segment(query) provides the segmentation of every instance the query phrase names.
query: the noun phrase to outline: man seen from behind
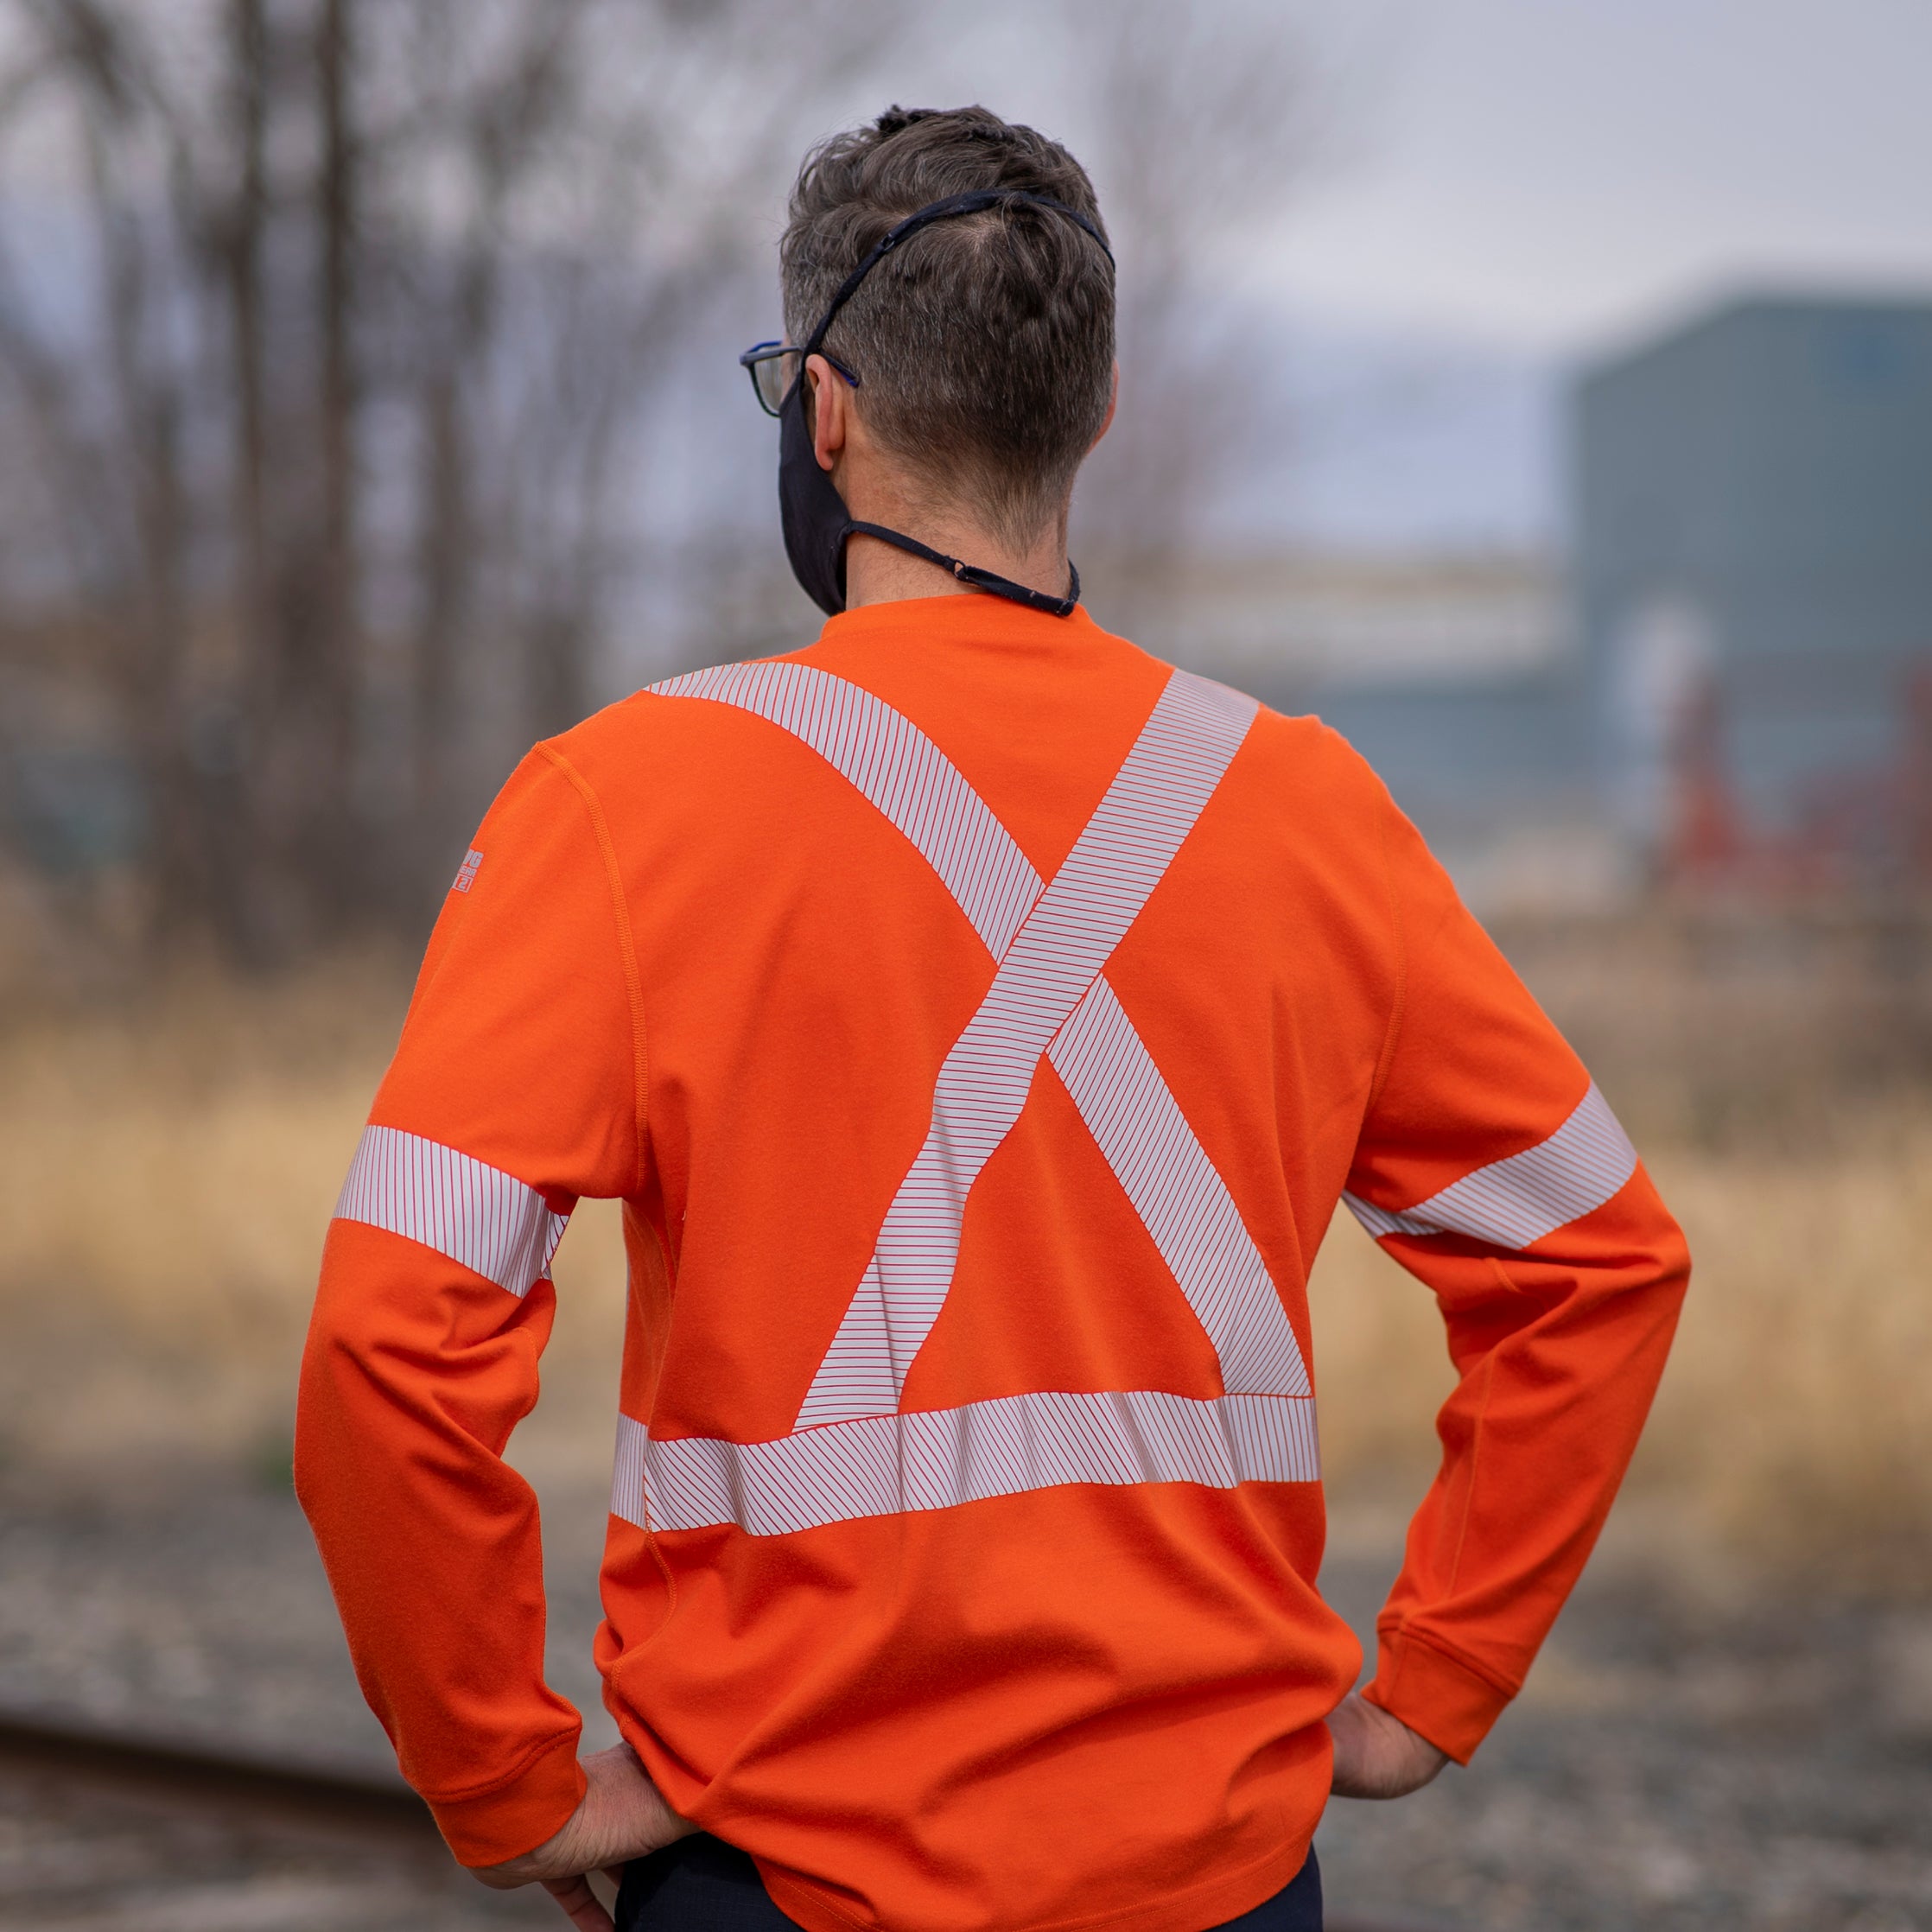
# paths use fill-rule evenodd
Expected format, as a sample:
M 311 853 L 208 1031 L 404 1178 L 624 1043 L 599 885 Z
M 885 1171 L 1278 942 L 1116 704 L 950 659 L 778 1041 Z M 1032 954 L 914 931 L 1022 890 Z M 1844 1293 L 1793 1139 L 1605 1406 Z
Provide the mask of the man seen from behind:
M 332 1227 L 303 1374 L 297 1471 L 365 1692 L 457 1857 L 493 1884 L 543 1882 L 586 1932 L 612 1924 L 584 1874 L 624 1866 L 620 1927 L 855 1932 L 1293 1932 L 1321 1924 L 1312 1834 L 1329 1796 L 1396 1797 L 1472 1753 L 1516 1691 L 1589 1552 L 1644 1420 L 1687 1279 L 1684 1245 L 1604 1100 L 1365 765 L 1335 733 L 1165 664 L 1087 615 L 1065 543 L 1074 476 L 1113 412 L 1115 264 L 1090 181 L 1064 147 L 981 109 L 888 114 L 818 149 L 798 177 L 782 250 L 785 336 L 744 359 L 779 429 L 785 539 L 799 582 L 831 614 L 808 649 L 670 678 L 533 750 L 486 816 L 443 911 Z M 1438 1296 L 1459 1380 L 1439 1418 L 1442 1468 L 1415 1516 L 1364 1691 L 1357 1643 L 1316 1589 L 1324 1537 L 1306 1271 L 1340 1205 Z M 598 1658 L 623 1745 L 579 1760 L 579 1715 L 546 1686 L 537 1509 L 503 1451 L 536 1397 L 556 1242 L 582 1197 L 620 1199 L 631 1282 Z

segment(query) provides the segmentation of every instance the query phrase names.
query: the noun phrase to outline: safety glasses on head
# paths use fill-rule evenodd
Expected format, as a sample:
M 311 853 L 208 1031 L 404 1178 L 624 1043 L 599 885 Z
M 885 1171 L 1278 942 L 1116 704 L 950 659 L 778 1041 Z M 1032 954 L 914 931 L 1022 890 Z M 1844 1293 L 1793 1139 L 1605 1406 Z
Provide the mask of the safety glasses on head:
M 797 379 L 803 352 L 798 346 L 779 341 L 766 340 L 754 345 L 740 355 L 738 362 L 749 372 L 755 397 L 766 414 L 775 418 L 780 415 L 785 397 Z M 860 377 L 837 359 L 828 354 L 822 348 L 817 352 L 855 389 L 860 384 Z

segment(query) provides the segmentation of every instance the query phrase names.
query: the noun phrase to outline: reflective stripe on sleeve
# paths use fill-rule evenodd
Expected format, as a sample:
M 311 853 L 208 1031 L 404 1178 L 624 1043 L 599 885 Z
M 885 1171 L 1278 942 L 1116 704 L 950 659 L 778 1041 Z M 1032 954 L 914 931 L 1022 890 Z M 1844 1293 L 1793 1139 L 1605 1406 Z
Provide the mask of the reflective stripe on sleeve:
M 1558 1130 L 1535 1147 L 1484 1166 L 1406 1211 L 1386 1211 L 1347 1192 L 1341 1198 L 1365 1229 L 1377 1239 L 1398 1233 L 1423 1237 L 1457 1233 L 1512 1251 L 1521 1250 L 1599 1207 L 1621 1191 L 1636 1168 L 1636 1152 L 1594 1082 L 1578 1107 Z
M 384 1229 L 429 1248 L 520 1297 L 548 1273 L 569 1217 L 551 1212 L 543 1196 L 514 1177 L 442 1144 L 391 1128 L 365 1127 L 334 1211 L 335 1217 Z

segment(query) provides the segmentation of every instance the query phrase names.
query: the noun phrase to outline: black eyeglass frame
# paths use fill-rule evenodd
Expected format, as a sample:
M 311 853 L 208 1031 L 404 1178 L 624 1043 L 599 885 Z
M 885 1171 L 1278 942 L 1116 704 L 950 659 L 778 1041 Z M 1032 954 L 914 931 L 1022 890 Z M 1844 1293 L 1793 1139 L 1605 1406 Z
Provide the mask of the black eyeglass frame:
M 786 355 L 800 356 L 799 369 L 802 372 L 804 352 L 797 345 L 776 341 L 762 341 L 742 353 L 738 359 L 749 375 L 759 406 L 767 416 L 777 419 L 782 413 L 784 396 L 789 394 L 791 386 L 788 383 L 777 406 L 769 404 L 759 379 L 759 366 Z M 810 353 L 819 353 L 852 388 L 860 386 L 861 378 L 836 358 L 829 355 L 822 347 Z

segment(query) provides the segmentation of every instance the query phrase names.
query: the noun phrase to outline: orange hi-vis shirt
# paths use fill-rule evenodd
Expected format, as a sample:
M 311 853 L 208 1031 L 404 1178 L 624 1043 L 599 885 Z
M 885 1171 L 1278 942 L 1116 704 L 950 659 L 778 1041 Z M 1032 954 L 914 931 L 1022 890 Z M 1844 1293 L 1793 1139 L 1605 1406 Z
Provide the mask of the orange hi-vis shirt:
M 795 656 L 674 677 L 535 749 L 491 808 L 451 892 L 332 1227 L 303 1374 L 296 1470 L 367 1694 L 460 1859 L 483 1865 L 529 1851 L 563 1825 L 582 1792 L 576 1713 L 546 1687 L 537 1509 L 502 1452 L 537 1395 L 555 1247 L 578 1198 L 621 1198 L 631 1283 L 599 1656 L 615 1720 L 676 1810 L 753 1856 L 778 1905 L 809 1932 L 1203 1932 L 1260 1903 L 1300 1869 L 1329 1791 L 1327 1714 L 1357 1680 L 1359 1647 L 1316 1588 L 1325 1533 L 1306 1276 L 1339 1201 L 1438 1295 L 1459 1380 L 1439 1420 L 1445 1455 L 1383 1617 L 1372 1699 L 1465 1759 L 1516 1690 L 1591 1547 L 1643 1422 L 1687 1269 L 1682 1242 L 1603 1099 L 1364 765 L 1334 733 L 1164 664 L 1095 626 L 968 594 L 860 608 Z

